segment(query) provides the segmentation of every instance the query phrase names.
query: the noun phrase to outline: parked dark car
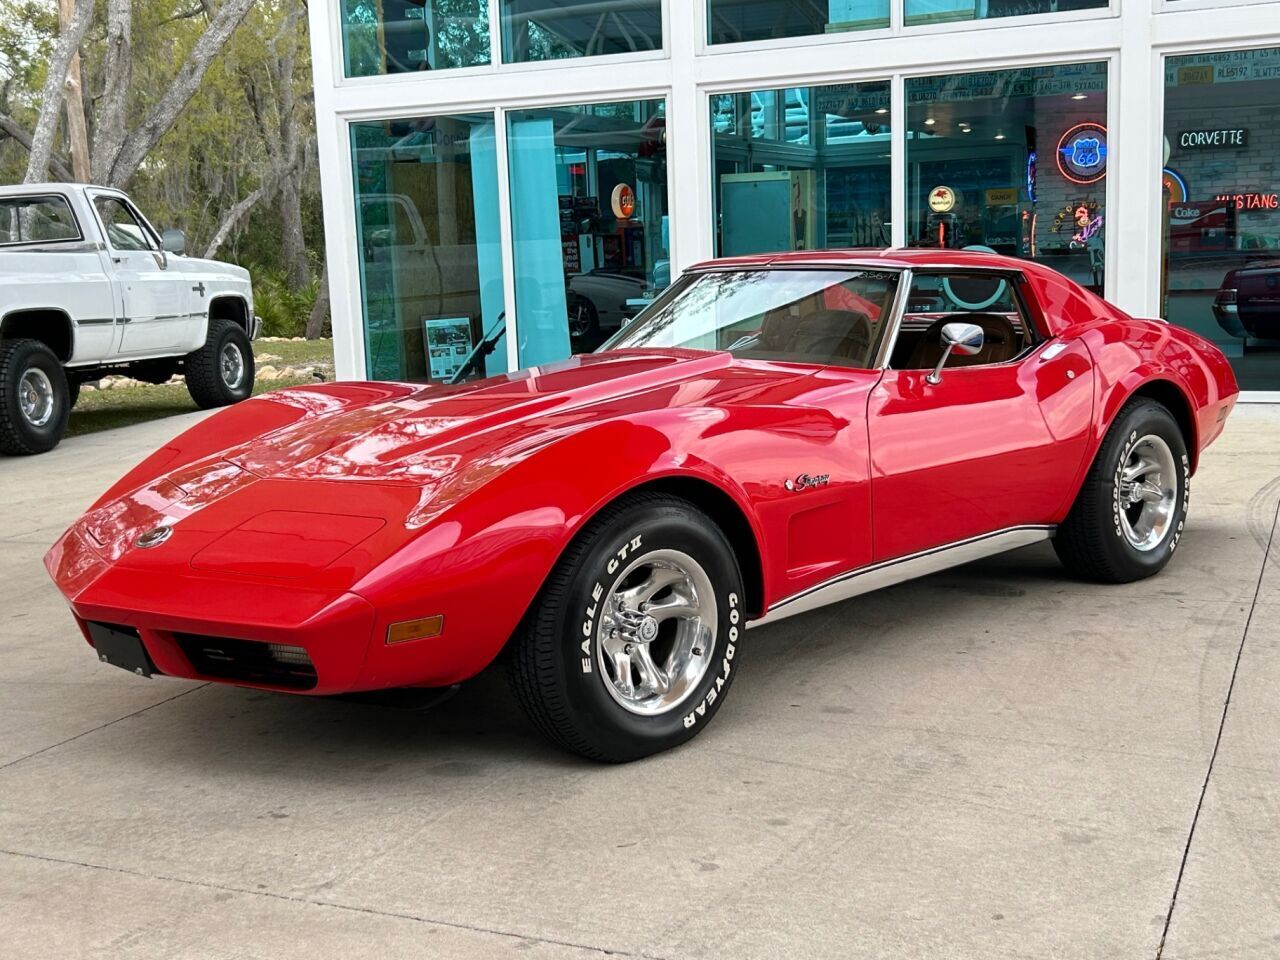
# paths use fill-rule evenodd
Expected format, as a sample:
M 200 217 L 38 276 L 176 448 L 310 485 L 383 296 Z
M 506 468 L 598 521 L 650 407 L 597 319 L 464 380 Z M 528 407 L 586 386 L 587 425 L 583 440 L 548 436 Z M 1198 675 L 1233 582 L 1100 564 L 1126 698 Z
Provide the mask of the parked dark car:
M 1226 274 L 1213 302 L 1213 312 L 1220 327 L 1233 336 L 1243 338 L 1280 339 L 1280 259 L 1255 262 Z

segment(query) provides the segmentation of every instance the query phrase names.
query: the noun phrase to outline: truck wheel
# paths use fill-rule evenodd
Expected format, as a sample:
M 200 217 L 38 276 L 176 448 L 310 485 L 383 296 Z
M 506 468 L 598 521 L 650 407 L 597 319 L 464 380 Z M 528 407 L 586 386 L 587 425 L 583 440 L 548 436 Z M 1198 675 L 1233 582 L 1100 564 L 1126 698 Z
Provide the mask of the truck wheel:
M 68 388 L 68 409 L 74 409 L 78 401 L 81 389 L 81 382 L 73 378 L 68 378 L 67 384 Z
M 0 340 L 0 452 L 11 455 L 28 455 L 46 452 L 57 446 L 65 432 L 70 409 L 68 385 L 65 373 L 55 354 L 42 342 L 31 339 Z
M 210 319 L 206 344 L 185 358 L 185 375 L 188 391 L 199 407 L 206 409 L 232 404 L 248 398 L 252 393 L 255 369 L 251 343 L 244 330 L 232 321 L 221 318 Z
M 692 504 L 660 494 L 642 494 L 622 499 L 591 522 L 566 551 L 548 579 L 511 646 L 508 668 L 515 694 L 535 726 L 555 744 L 594 760 L 625 763 L 672 747 L 694 737 L 709 723 L 725 697 L 740 664 L 740 635 L 745 625 L 742 580 L 734 553 L 721 530 Z
M 1167 564 L 1180 540 L 1188 511 L 1190 470 L 1188 454 L 1180 428 L 1168 409 L 1156 401 L 1140 398 L 1129 403 L 1117 417 L 1102 444 L 1068 516 L 1057 532 L 1053 546 L 1069 572 L 1086 579 L 1107 583 L 1127 583 L 1154 575 Z

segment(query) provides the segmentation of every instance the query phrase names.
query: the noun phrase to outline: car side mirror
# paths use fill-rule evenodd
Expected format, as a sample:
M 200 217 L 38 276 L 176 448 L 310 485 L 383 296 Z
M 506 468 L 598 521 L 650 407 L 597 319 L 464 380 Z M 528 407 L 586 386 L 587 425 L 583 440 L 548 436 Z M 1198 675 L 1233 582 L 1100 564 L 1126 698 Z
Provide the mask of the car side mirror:
M 161 247 L 166 252 L 181 255 L 185 254 L 186 237 L 182 230 L 170 228 L 164 231 L 161 237 Z
M 984 343 L 984 329 L 976 324 L 957 322 L 944 324 L 941 333 L 943 352 L 935 368 L 926 379 L 929 384 L 938 384 L 941 379 L 941 372 L 947 361 L 953 353 L 964 356 L 974 356 L 982 350 Z

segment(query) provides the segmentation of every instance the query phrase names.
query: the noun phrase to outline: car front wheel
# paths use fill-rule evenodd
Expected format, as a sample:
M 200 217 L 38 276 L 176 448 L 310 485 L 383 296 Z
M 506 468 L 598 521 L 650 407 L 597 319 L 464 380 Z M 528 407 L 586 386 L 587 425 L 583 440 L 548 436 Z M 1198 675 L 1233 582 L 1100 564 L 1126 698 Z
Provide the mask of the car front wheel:
M 1066 520 L 1059 529 L 1054 542 L 1057 554 L 1069 571 L 1084 578 L 1101 582 L 1126 583 L 1154 575 L 1168 563 L 1182 536 L 1189 504 L 1190 469 L 1188 453 L 1180 428 L 1168 409 L 1156 401 L 1140 398 L 1129 403 L 1117 417 L 1103 443 Z
M 711 520 L 686 501 L 659 494 L 639 494 L 621 500 L 592 521 L 572 543 L 548 579 L 513 644 L 508 670 L 515 693 L 534 725 L 560 747 L 606 763 L 631 761 L 675 746 L 698 734 L 717 712 L 737 672 L 745 620 L 741 574 L 727 539 Z

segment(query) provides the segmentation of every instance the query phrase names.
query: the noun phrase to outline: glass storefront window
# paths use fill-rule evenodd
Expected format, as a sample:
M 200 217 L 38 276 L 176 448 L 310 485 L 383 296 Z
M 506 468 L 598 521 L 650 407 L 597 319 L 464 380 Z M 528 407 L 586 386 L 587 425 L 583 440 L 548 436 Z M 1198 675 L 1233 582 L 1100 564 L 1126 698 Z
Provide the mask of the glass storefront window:
M 1105 221 L 1107 80 L 1106 63 L 1086 63 L 907 79 L 907 239 L 911 246 L 953 248 L 977 247 L 1043 262 L 1101 294 L 1104 288 Z
M 497 185 L 497 156 L 493 113 L 351 123 L 351 145 L 355 182 L 356 220 L 368 377 L 373 378 L 439 383 L 505 372 L 504 305 Z
M 713 95 L 711 101 L 717 256 L 725 256 L 832 247 L 887 247 L 890 242 L 890 173 L 889 84 L 874 82 Z
M 889 0 L 708 0 L 709 42 L 715 44 L 756 41 L 844 32 L 889 27 Z
M 507 114 L 519 358 L 521 366 L 545 363 L 597 348 L 670 283 L 666 134 L 664 100 L 517 110 Z
M 661 0 L 501 0 L 503 62 L 526 62 L 661 50 L 663 46 Z
M 489 0 L 341 0 L 345 76 L 356 77 L 435 70 L 484 65 L 490 63 Z
M 1216 342 L 1231 360 L 1242 390 L 1280 390 L 1280 189 L 1275 160 L 1280 144 L 1276 118 L 1280 111 L 1280 47 L 1169 57 L 1165 65 L 1164 263 L 1161 280 L 1163 316 Z
M 905 25 L 912 26 L 960 21 L 967 21 L 1084 10 L 1108 7 L 1108 0 L 905 0 Z

